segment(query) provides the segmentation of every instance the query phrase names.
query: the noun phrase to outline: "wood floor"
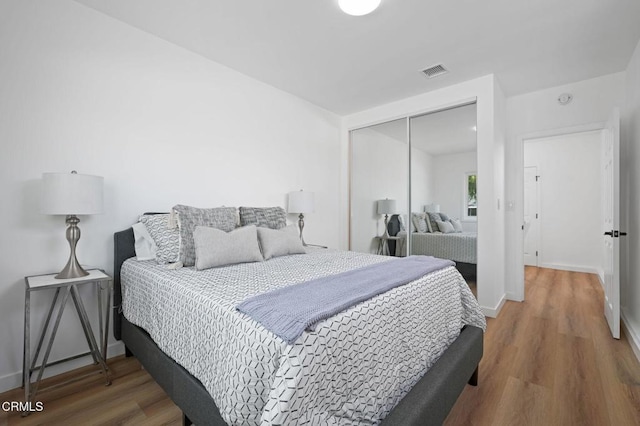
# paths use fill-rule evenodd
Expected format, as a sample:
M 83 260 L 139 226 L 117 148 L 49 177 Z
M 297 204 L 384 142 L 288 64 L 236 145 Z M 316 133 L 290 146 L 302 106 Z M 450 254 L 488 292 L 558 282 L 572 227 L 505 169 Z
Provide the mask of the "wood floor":
M 603 314 L 603 293 L 597 275 L 527 267 L 525 275 L 525 303 L 506 302 L 497 319 L 489 319 L 484 341 L 485 351 L 480 366 L 478 387 L 467 386 L 448 417 L 445 425 L 602 425 L 623 426 L 640 425 L 640 365 L 634 355 L 625 336 L 620 340 L 612 339 Z
M 593 275 L 536 268 L 526 268 L 526 303 L 507 302 L 497 319 L 489 319 L 485 342 L 485 353 L 480 366 L 479 387 L 467 386 L 446 421 L 446 425 L 610 425 L 614 426 L 640 425 L 640 365 L 634 356 L 625 337 L 618 341 L 611 338 L 602 313 L 603 295 L 597 277 Z M 113 384 L 105 388 L 101 375 L 92 375 L 71 384 L 41 393 L 38 397 L 44 404 L 45 410 L 22 419 L 18 413 L 0 413 L 0 425 L 181 425 L 181 413 L 133 358 L 116 357 L 108 362 L 114 376 Z M 50 379 L 48 384 L 54 384 L 91 370 L 90 367 Z M 0 394 L 0 401 L 22 400 L 21 389 Z

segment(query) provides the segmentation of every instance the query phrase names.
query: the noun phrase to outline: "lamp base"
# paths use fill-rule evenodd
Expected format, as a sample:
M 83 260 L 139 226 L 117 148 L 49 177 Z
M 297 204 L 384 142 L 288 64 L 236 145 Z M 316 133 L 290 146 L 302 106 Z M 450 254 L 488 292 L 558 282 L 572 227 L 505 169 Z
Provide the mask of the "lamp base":
M 70 256 L 68 262 L 60 273 L 55 276 L 56 279 L 66 279 L 83 277 L 89 275 L 89 272 L 83 269 L 79 263 L 76 256 L 76 246 L 81 235 L 79 227 L 77 226 L 80 221 L 78 217 L 74 215 L 66 216 L 67 231 L 66 229 L 66 237 L 70 246 Z
M 299 215 L 299 219 L 298 224 L 300 232 L 300 238 L 303 245 L 304 246 L 306 247 L 307 245 L 303 237 L 304 220 L 304 216 L 301 212 Z
M 89 275 L 89 272 L 83 269 L 78 262 L 76 257 L 74 255 L 72 259 L 71 256 L 66 265 L 61 272 L 54 277 L 57 279 L 66 279 L 83 277 Z

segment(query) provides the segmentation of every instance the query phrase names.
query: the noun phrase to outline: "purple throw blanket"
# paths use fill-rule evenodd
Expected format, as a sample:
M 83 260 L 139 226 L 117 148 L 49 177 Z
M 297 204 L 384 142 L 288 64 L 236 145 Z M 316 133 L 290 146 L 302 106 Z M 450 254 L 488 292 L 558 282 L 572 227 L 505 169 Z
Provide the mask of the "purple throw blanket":
M 427 256 L 412 256 L 380 263 L 333 275 L 289 286 L 251 297 L 236 306 L 237 310 L 247 315 L 287 342 L 291 344 L 308 328 L 321 321 L 364 301 L 397 287 L 407 284 L 429 273 L 455 265 L 453 261 Z

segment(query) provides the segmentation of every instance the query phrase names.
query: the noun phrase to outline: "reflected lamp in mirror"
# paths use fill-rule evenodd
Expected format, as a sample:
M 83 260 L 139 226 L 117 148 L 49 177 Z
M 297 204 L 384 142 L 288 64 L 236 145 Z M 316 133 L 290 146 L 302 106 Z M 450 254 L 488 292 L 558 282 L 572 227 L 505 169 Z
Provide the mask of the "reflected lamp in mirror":
M 307 246 L 303 238 L 304 218 L 304 214 L 314 212 L 315 205 L 314 198 L 314 193 L 301 190 L 288 193 L 288 206 L 287 211 L 290 213 L 299 214 L 298 227 L 299 225 L 300 238 L 304 246 Z
M 424 211 L 427 213 L 440 213 L 440 205 L 438 204 L 433 203 L 431 204 L 425 205 Z
M 62 279 L 75 278 L 88 275 L 88 272 L 83 269 L 76 258 L 76 247 L 81 235 L 78 225 L 80 215 L 89 215 L 103 213 L 103 177 L 86 175 L 74 171 L 70 173 L 43 173 L 42 180 L 41 213 L 51 215 L 61 215 L 66 216 L 66 237 L 70 246 L 70 257 L 65 267 L 55 278 Z
M 389 237 L 388 230 L 388 215 L 396 213 L 396 200 L 390 199 L 386 199 L 377 201 L 377 213 L 380 215 L 384 215 L 384 237 Z

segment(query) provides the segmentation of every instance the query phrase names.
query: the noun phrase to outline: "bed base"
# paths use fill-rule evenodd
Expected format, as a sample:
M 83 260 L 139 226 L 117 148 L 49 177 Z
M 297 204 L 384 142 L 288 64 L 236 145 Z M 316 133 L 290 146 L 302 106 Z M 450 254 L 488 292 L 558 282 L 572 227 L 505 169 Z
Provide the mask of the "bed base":
M 129 322 L 120 311 L 122 298 L 120 276 L 120 269 L 124 260 L 135 256 L 133 230 L 129 229 L 114 234 L 114 337 L 124 342 L 126 353 L 135 356 L 154 379 L 182 411 L 184 424 L 220 426 L 226 425 L 213 399 L 200 381 L 158 348 L 146 331 Z M 424 376 L 418 382 L 381 423 L 386 426 L 439 425 L 444 421 L 466 384 L 477 385 L 479 363 L 483 353 L 483 331 L 477 327 L 465 326 L 458 337 Z
M 477 276 L 477 265 L 475 264 L 468 263 L 455 261 L 456 265 L 455 266 L 456 268 L 465 279 L 475 280 Z

